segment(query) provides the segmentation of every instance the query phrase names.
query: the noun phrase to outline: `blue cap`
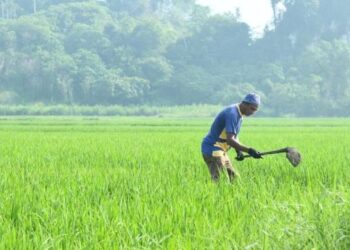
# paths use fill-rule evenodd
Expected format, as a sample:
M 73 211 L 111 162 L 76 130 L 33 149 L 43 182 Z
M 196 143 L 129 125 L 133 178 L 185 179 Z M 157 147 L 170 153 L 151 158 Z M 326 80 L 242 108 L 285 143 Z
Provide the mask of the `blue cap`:
M 260 101 L 260 96 L 254 93 L 250 93 L 248 94 L 247 94 L 243 100 L 243 102 L 244 102 L 252 104 L 259 106 L 261 102 Z

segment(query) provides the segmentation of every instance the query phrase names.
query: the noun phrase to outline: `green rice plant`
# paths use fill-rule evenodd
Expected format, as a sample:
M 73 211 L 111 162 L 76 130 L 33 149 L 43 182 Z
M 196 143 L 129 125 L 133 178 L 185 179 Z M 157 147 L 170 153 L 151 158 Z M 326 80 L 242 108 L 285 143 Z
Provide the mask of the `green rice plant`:
M 209 128 L 211 119 L 152 118 L 140 117 L 121 118 L 105 117 L 23 117 L 17 118 L 1 117 L 0 122 L 0 249 L 194 249 L 350 249 L 350 170 L 349 165 L 350 119 L 245 119 L 240 136 L 241 141 L 262 151 L 293 145 L 302 153 L 303 160 L 299 167 L 293 168 L 283 155 L 270 155 L 261 160 L 247 159 L 240 163 L 232 161 L 242 176 L 232 185 L 224 177 L 217 185 L 211 182 L 207 168 L 202 159 L 199 144 Z M 236 155 L 230 152 L 231 160 Z

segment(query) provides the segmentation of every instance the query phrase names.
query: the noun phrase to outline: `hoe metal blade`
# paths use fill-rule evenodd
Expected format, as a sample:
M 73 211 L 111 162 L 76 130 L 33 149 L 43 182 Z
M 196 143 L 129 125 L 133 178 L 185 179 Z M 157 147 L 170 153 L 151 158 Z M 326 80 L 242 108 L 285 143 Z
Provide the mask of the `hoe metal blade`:
M 301 155 L 297 150 L 296 148 L 288 147 L 287 149 L 286 156 L 290 163 L 295 167 L 297 167 L 301 161 Z
M 283 148 L 276 150 L 264 152 L 260 152 L 262 156 L 267 155 L 283 153 L 286 153 L 286 156 L 290 163 L 295 167 L 296 167 L 300 164 L 301 160 L 301 155 L 296 148 L 290 147 L 285 147 L 287 148 Z M 250 158 L 251 156 L 249 155 L 245 155 L 242 157 L 246 158 Z

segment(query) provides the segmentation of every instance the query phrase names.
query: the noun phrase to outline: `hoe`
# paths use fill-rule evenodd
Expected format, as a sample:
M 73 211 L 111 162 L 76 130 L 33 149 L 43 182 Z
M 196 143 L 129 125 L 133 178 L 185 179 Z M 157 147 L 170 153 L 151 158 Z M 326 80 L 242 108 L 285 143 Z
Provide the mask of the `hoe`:
M 264 155 L 276 154 L 281 153 L 286 153 L 286 156 L 290 163 L 295 167 L 297 167 L 301 161 L 301 155 L 297 150 L 296 148 L 290 147 L 280 149 L 271 151 L 263 152 L 261 152 L 262 157 Z M 245 155 L 242 157 L 247 158 L 252 157 L 249 155 Z

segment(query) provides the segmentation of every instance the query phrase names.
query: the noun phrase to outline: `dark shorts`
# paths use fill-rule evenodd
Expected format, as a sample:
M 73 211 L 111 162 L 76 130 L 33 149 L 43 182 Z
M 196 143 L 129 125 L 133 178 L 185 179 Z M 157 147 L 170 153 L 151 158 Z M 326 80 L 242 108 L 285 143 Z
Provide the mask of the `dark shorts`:
M 217 182 L 220 178 L 220 173 L 223 173 L 225 169 L 231 182 L 233 181 L 235 177 L 239 176 L 238 172 L 235 170 L 226 152 L 222 152 L 224 153 L 220 156 L 212 156 L 204 155 L 203 153 L 203 158 L 207 165 L 213 181 Z

